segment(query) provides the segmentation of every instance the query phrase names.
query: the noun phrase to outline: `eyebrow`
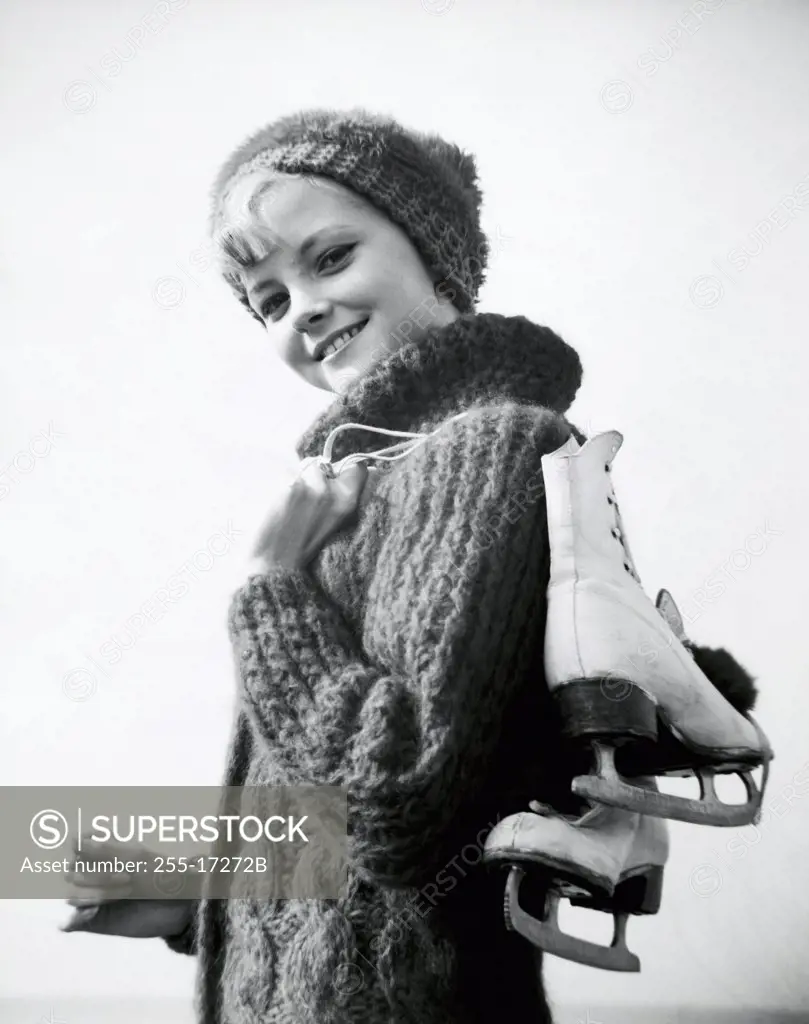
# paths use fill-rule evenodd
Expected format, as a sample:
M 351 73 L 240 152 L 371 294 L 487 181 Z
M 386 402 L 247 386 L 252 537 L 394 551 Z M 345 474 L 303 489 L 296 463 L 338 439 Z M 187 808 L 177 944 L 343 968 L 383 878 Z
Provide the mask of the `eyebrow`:
M 221 244 L 223 252 L 241 268 L 247 270 L 253 269 L 260 263 L 276 252 L 280 251 L 281 247 L 276 245 L 266 245 L 261 248 L 266 251 L 258 252 L 245 235 L 236 230 L 230 230 L 222 237 Z M 323 235 L 333 231 L 349 229 L 352 225 L 338 224 L 322 228 L 314 232 L 304 240 L 299 249 L 299 254 L 304 257 Z M 266 284 L 256 289 L 256 295 L 265 289 Z

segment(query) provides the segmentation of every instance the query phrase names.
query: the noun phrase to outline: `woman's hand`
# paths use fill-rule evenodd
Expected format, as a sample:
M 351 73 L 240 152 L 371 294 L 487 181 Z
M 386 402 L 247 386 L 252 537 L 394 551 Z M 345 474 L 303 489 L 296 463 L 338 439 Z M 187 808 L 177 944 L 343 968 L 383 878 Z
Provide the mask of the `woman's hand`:
M 166 876 L 152 874 L 156 854 L 140 844 L 124 844 L 109 842 L 99 845 L 85 842 L 84 849 L 78 854 L 74 839 L 73 860 L 65 877 L 82 892 L 81 896 L 65 901 L 75 909 L 73 916 L 59 929 L 64 932 L 81 931 L 98 934 L 141 938 L 178 936 L 192 922 L 197 903 L 196 899 L 157 899 L 156 881 Z M 117 856 L 121 860 L 148 861 L 150 866 L 141 873 L 126 875 L 115 873 L 81 874 L 76 869 L 76 858 L 86 861 L 111 859 Z M 182 874 L 172 873 L 172 882 L 182 878 Z
M 293 568 L 305 567 L 320 550 L 327 539 L 339 530 L 354 516 L 369 478 L 374 476 L 365 463 L 357 463 L 347 466 L 338 477 L 330 479 L 325 476 L 316 460 L 311 459 L 283 499 L 270 515 L 261 531 L 253 552 L 253 557 L 259 558 L 268 565 L 277 565 Z

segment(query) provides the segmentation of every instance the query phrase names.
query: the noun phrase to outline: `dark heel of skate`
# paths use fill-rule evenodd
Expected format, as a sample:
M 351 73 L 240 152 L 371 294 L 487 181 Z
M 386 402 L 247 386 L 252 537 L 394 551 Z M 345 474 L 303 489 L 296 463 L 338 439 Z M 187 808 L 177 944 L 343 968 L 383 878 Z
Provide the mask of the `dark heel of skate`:
M 657 708 L 653 700 L 642 690 L 630 681 L 616 677 L 605 677 L 601 679 L 572 681 L 554 690 L 554 697 L 561 717 L 563 736 L 573 740 L 601 740 L 613 746 L 640 740 L 655 741 L 658 735 Z
M 648 806 L 659 794 L 626 782 L 618 773 L 615 763 L 616 749 L 632 748 L 641 744 L 653 748 L 658 736 L 658 717 L 656 704 L 645 692 L 629 681 L 612 676 L 606 676 L 599 679 L 575 680 L 558 688 L 553 694 L 561 719 L 562 735 L 581 746 L 589 745 L 595 757 L 595 767 L 590 775 L 578 775 L 573 779 L 572 792 L 588 800 L 644 813 L 656 813 Z
M 623 913 L 637 915 L 653 915 L 659 912 L 662 900 L 663 874 L 664 870 L 662 866 L 654 866 L 640 873 L 619 881 L 612 896 L 606 897 L 598 895 L 571 898 L 571 905 L 616 914 Z

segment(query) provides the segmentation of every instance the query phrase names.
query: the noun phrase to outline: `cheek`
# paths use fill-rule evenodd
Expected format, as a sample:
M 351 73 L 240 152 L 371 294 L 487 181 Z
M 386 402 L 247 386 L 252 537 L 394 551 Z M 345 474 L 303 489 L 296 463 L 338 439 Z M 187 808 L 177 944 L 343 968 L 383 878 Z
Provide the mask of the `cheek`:
M 388 313 L 397 320 L 408 320 L 415 309 L 420 308 L 432 294 L 432 287 L 420 268 L 414 268 L 410 265 L 397 264 L 385 268 L 384 282 L 385 304 Z
M 267 341 L 273 357 L 297 370 L 309 362 L 306 352 L 303 336 L 296 336 L 289 330 L 282 327 L 275 331 L 271 328 L 267 330 Z
M 378 256 L 368 253 L 361 258 L 357 259 L 342 277 L 346 285 L 353 291 L 364 296 L 380 297 L 393 290 L 393 285 L 396 279 L 395 268 L 388 257 L 384 254 Z
M 402 252 L 398 245 L 394 244 L 388 247 L 379 247 L 371 251 L 366 251 L 357 263 L 361 265 L 363 275 L 366 280 L 375 282 L 378 288 L 386 288 L 394 292 L 413 292 L 415 284 L 420 283 L 423 272 L 419 263 L 414 264 L 412 256 L 409 252 Z

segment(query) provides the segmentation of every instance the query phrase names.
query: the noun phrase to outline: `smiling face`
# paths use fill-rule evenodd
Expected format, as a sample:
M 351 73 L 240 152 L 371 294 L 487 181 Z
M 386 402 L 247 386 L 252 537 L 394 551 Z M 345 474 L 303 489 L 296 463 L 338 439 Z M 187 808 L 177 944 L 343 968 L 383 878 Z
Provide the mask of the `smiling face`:
M 231 267 L 238 272 L 252 310 L 262 318 L 274 349 L 290 368 L 315 387 L 341 394 L 376 362 L 387 357 L 409 339 L 421 337 L 428 329 L 448 324 L 461 315 L 448 299 L 436 297 L 436 288 L 417 251 L 405 232 L 369 203 L 333 181 L 257 172 L 240 181 L 229 197 L 225 210 L 226 223 L 238 226 L 222 246 Z

